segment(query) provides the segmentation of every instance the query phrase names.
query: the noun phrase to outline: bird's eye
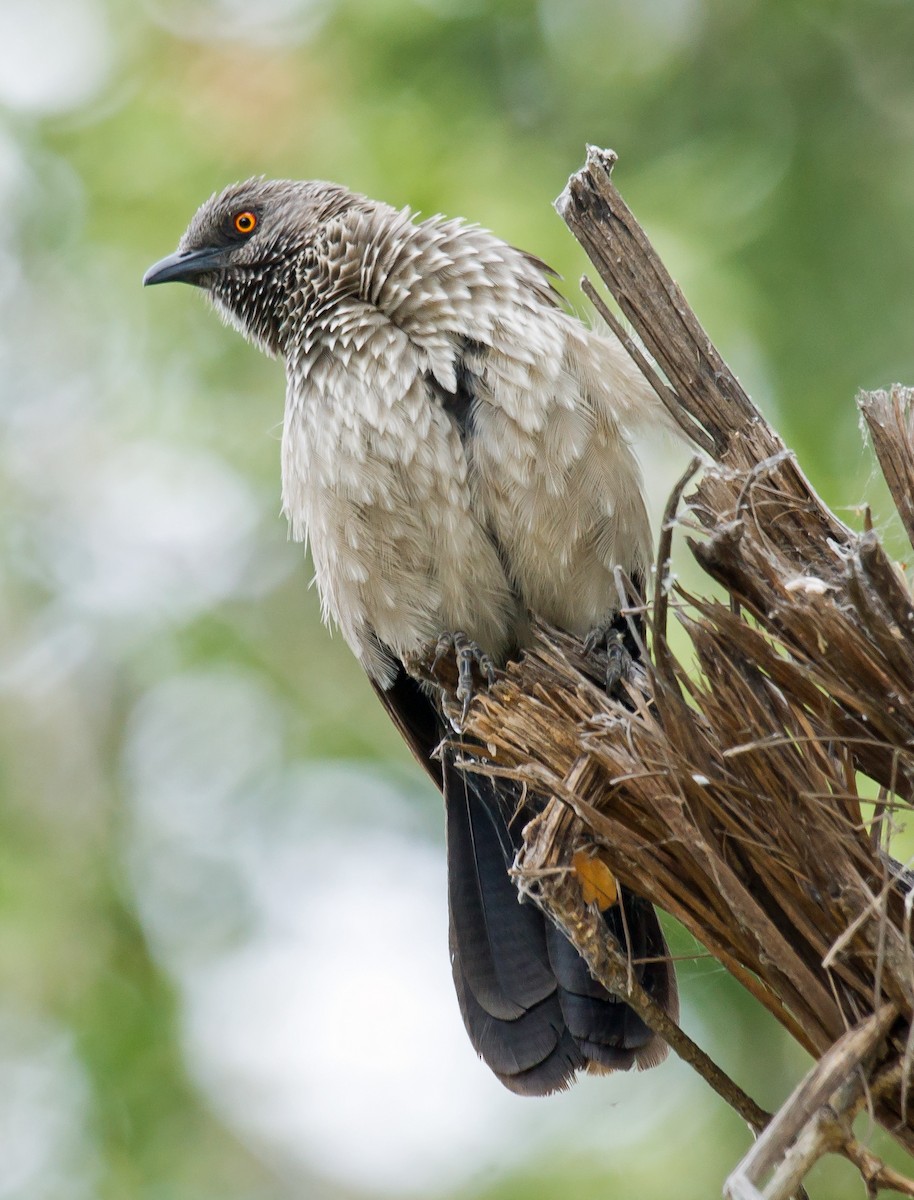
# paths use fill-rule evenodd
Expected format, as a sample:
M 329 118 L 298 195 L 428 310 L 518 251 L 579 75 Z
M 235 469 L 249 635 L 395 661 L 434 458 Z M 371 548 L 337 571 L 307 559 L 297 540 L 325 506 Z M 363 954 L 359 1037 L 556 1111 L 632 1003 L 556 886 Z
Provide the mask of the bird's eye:
M 250 211 L 242 211 L 234 216 L 233 221 L 234 230 L 243 235 L 248 235 L 252 233 L 257 225 L 257 218 L 256 214 Z

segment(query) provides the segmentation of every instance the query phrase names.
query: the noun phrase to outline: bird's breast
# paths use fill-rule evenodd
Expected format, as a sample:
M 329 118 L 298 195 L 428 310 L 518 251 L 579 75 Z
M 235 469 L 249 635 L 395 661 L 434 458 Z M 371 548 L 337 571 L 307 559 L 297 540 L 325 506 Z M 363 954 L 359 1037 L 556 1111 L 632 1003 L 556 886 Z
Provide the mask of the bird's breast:
M 467 456 L 455 422 L 433 396 L 422 356 L 399 330 L 368 315 L 364 322 L 340 320 L 336 328 L 290 366 L 283 436 L 283 505 L 295 537 L 308 538 L 325 615 L 337 623 L 351 646 L 368 666 L 366 644 L 380 641 L 400 657 L 424 648 L 445 631 L 462 630 L 496 656 L 503 654 L 516 621 L 516 602 L 493 545 L 474 512 Z

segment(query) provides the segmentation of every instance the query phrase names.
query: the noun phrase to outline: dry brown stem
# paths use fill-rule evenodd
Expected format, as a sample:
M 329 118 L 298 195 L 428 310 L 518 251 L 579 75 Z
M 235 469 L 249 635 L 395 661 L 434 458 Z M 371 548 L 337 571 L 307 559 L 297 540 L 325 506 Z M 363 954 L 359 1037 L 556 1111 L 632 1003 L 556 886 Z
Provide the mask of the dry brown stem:
M 728 1200 L 790 1200 L 815 1162 L 826 1153 L 846 1151 L 855 1162 L 860 1148 L 851 1135 L 850 1123 L 866 1089 L 866 1067 L 898 1016 L 895 1006 L 888 1004 L 842 1037 L 817 1063 L 784 1104 L 726 1182 L 724 1192 Z M 766 1187 L 762 1188 L 761 1181 L 769 1171 L 774 1171 Z M 883 1167 L 881 1163 L 869 1173 L 874 1176 Z
M 889 391 L 862 392 L 858 398 L 858 405 L 869 429 L 882 471 L 907 533 L 910 544 L 914 546 L 914 442 L 914 390 L 896 385 Z
M 545 799 L 544 814 L 529 826 L 517 867 L 520 886 L 568 931 L 602 981 L 638 1005 L 641 1001 L 611 948 L 607 953 L 570 868 L 575 851 L 594 847 L 621 882 L 677 918 L 826 1068 L 845 1060 L 848 1030 L 875 1030 L 846 1097 L 834 1083 L 798 1132 L 783 1178 L 795 1188 L 800 1157 L 831 1146 L 856 1162 L 870 1187 L 912 1188 L 852 1140 L 844 1121 L 868 1085 L 876 1118 L 909 1150 L 914 1148 L 914 1106 L 906 1102 L 906 1055 L 914 1010 L 914 957 L 911 946 L 910 876 L 881 849 L 880 825 L 914 800 L 914 609 L 907 584 L 872 531 L 855 534 L 822 503 L 787 449 L 727 368 L 611 182 L 612 153 L 590 150 L 586 168 L 572 177 L 557 206 L 665 376 L 665 381 L 630 341 L 631 351 L 678 425 L 713 457 L 688 501 L 691 552 L 728 599 L 689 595 L 667 580 L 668 531 L 662 544 L 654 609 L 647 614 L 651 653 L 632 675 L 625 702 L 605 696 L 575 639 L 541 628 L 531 651 L 472 710 L 466 732 L 488 747 L 488 760 L 473 769 L 512 773 Z M 910 394 L 898 389 L 860 401 L 909 534 L 914 528 L 914 446 Z M 859 772 L 884 789 L 876 827 L 869 827 L 858 793 Z M 668 636 L 670 612 L 686 631 L 698 669 L 687 669 Z M 762 1110 L 740 1100 L 742 1114 L 756 1127 Z M 840 1139 L 822 1106 L 839 1104 Z M 659 1029 L 657 1014 L 644 1009 L 645 1019 Z
M 736 1085 L 642 988 L 636 979 L 629 959 L 615 940 L 606 937 L 606 925 L 595 905 L 581 905 L 581 888 L 567 870 L 557 870 L 551 865 L 555 845 L 578 839 L 582 831 L 580 818 L 573 816 L 575 791 L 583 782 L 580 774 L 588 769 L 588 760 L 583 756 L 568 780 L 567 801 L 556 796 L 527 830 L 529 849 L 518 881 L 520 890 L 546 909 L 581 951 L 593 975 L 634 1008 L 650 1027 L 660 1034 L 677 1054 L 692 1066 L 725 1101 L 739 1113 L 755 1133 L 761 1133 L 771 1117 Z

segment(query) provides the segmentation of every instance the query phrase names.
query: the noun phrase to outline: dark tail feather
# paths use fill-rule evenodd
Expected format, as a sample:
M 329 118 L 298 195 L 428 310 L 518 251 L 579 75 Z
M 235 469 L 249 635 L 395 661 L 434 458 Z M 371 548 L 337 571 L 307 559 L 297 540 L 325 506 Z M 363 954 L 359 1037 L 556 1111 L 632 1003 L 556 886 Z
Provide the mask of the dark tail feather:
M 543 1095 L 566 1087 L 585 1062 L 565 1025 L 547 949 L 545 923 L 541 913 L 531 905 L 521 905 L 507 870 L 513 856 L 507 823 L 502 819 L 494 787 L 489 780 L 462 772 L 447 763 L 444 771 L 447 822 L 450 941 L 453 975 L 462 1016 L 473 1046 L 505 1086 L 521 1094 Z
M 533 904 L 521 905 L 509 872 L 529 810 L 515 814 L 519 794 L 512 784 L 457 770 L 446 745 L 440 758 L 433 753 L 445 731 L 440 714 L 421 686 L 401 669 L 389 689 L 375 684 L 375 690 L 421 764 L 444 793 L 447 813 L 451 958 L 460 1009 L 473 1046 L 505 1086 L 520 1094 L 543 1095 L 569 1086 L 577 1069 L 596 1071 L 652 1066 L 666 1055 L 666 1044 L 652 1036 L 634 1012 L 595 982 L 575 949 Z M 675 977 L 661 929 L 651 905 L 627 894 L 619 904 L 604 913 L 607 925 L 633 960 L 651 960 L 635 967 L 636 975 L 649 994 L 675 1019 L 679 1014 Z
M 548 956 L 543 923 L 535 907 L 521 904 L 506 869 L 506 853 L 511 853 L 505 825 L 499 828 L 493 819 L 492 806 L 485 804 L 480 794 L 486 785 L 464 774 L 456 779 L 448 773 L 447 818 L 449 901 L 452 927 L 452 939 L 459 949 L 461 971 L 472 994 L 492 1017 L 513 1021 L 555 992 L 555 982 Z
M 567 1087 L 578 1069 L 604 1070 L 653 1065 L 664 1057 L 666 1049 L 630 1008 L 596 982 L 570 942 L 531 904 L 521 904 L 508 872 L 517 845 L 511 831 L 528 818 L 511 821 L 517 798 L 512 786 L 456 769 L 445 753 L 444 782 L 447 818 L 451 957 L 454 980 L 463 1019 L 474 1048 L 505 1086 L 521 1094 L 542 1095 Z M 604 914 L 607 924 L 633 959 L 667 957 L 666 943 L 651 905 L 626 895 L 624 921 L 618 904 Z M 636 975 L 653 997 L 675 1016 L 678 1006 L 674 975 L 668 961 L 636 966 Z
M 547 944 L 558 987 L 559 1000 L 567 1026 L 593 1069 L 626 1070 L 636 1065 L 641 1068 L 657 1065 L 666 1055 L 667 1047 L 629 1006 L 610 993 L 590 975 L 587 965 L 564 935 L 549 922 L 547 926 Z M 604 921 L 624 951 L 635 962 L 634 975 L 648 993 L 674 1020 L 678 1018 L 678 992 L 666 942 L 653 907 L 643 899 L 622 893 L 622 907 L 617 904 L 603 913 Z
M 586 1065 L 585 1059 L 568 1030 L 563 1027 L 561 1011 L 554 993 L 512 1021 L 492 1017 L 478 1002 L 467 986 L 460 968 L 460 956 L 455 951 L 452 939 L 453 976 L 460 1009 L 473 1047 L 499 1080 L 510 1090 L 521 1095 L 540 1096 L 564 1089 L 572 1082 L 575 1072 Z

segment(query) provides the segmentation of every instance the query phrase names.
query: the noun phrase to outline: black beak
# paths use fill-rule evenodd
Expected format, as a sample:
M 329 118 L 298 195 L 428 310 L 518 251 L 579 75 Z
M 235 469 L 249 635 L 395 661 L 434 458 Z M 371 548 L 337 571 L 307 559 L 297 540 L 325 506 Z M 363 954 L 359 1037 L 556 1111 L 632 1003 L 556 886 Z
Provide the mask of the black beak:
M 210 247 L 194 250 L 178 251 L 164 258 L 149 268 L 143 277 L 143 285 L 146 286 L 175 281 L 184 282 L 197 286 L 205 286 L 200 277 L 221 269 L 227 262 L 229 250 L 225 247 Z

